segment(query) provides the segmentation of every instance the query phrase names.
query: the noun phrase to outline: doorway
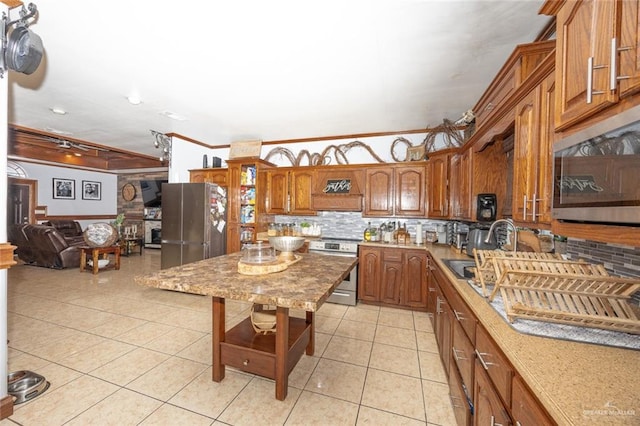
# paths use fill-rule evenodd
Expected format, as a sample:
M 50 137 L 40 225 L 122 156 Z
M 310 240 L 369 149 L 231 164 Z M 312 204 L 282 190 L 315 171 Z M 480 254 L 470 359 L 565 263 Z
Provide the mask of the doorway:
M 35 212 L 36 207 L 37 185 L 37 180 L 25 179 L 8 177 L 7 216 L 7 227 L 10 228 L 15 224 L 36 223 Z

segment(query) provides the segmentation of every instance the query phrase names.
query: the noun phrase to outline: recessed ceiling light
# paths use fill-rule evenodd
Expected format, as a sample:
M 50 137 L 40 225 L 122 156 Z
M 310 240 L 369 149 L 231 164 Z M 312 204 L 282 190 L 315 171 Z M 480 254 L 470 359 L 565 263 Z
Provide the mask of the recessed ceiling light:
M 161 114 L 166 116 L 172 119 L 179 121 L 183 121 L 187 120 L 187 118 L 178 114 L 169 111 L 165 111 L 161 113 Z
M 128 102 L 133 105 L 138 105 L 143 102 L 141 100 L 138 96 L 135 95 L 132 95 L 127 97 Z
M 53 107 L 49 109 L 55 114 L 60 115 L 66 115 L 67 113 L 67 111 L 59 107 Z
M 61 130 L 49 127 L 45 127 L 45 129 L 43 130 L 53 133 L 63 135 L 72 135 L 73 133 L 66 131 Z

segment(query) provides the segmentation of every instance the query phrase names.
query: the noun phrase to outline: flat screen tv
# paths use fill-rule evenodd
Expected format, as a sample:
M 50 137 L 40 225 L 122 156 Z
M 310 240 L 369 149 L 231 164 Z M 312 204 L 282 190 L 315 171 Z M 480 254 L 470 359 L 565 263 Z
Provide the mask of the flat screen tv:
M 140 183 L 144 207 L 161 207 L 162 193 L 161 194 L 162 187 L 162 183 L 167 183 L 169 180 L 141 180 Z

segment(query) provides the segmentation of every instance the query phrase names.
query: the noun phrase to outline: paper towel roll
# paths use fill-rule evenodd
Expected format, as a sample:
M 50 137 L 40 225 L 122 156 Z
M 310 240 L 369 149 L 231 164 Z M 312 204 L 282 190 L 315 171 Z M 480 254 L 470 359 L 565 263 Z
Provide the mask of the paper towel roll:
M 423 242 L 423 237 L 422 224 L 420 223 L 418 223 L 416 227 L 416 234 L 415 243 L 418 244 L 422 244 Z

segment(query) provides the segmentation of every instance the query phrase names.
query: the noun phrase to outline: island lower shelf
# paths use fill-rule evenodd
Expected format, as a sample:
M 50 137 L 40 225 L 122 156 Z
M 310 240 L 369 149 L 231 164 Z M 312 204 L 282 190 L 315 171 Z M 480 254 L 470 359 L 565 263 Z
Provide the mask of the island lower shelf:
M 225 333 L 225 341 L 220 343 L 221 351 L 221 363 L 247 372 L 276 380 L 276 333 L 270 333 L 265 335 L 256 333 L 252 326 L 250 318 L 247 318 Z M 305 351 L 311 339 L 312 324 L 303 319 L 290 317 L 288 330 L 288 351 L 286 371 L 287 375 L 291 372 Z

